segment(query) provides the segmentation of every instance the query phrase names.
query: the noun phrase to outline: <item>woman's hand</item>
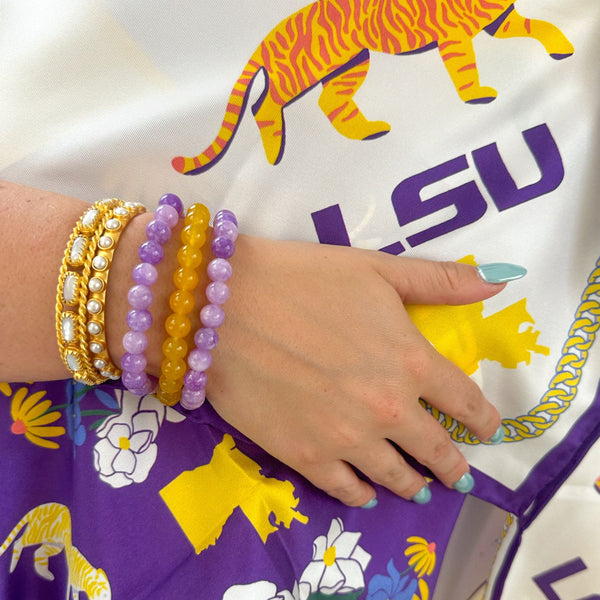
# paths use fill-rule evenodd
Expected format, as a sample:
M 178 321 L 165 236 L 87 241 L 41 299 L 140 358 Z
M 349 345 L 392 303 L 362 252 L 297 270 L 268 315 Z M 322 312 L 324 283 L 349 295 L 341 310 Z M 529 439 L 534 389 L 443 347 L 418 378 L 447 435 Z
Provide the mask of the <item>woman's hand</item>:
M 483 300 L 503 289 L 503 285 L 485 283 L 473 266 L 394 257 L 379 252 L 307 243 L 271 241 L 240 235 L 233 263 L 232 293 L 226 308 L 227 316 L 209 373 L 208 398 L 220 415 L 263 448 L 331 495 L 351 506 L 361 506 L 376 496 L 373 487 L 358 476 L 350 466 L 407 500 L 414 497 L 426 484 L 424 478 L 404 461 L 389 439 L 431 470 L 445 484 L 452 487 L 468 470 L 468 464 L 441 425 L 419 404 L 419 397 L 465 424 L 469 430 L 484 441 L 493 436 L 501 423 L 499 413 L 484 397 L 478 386 L 453 364 L 440 355 L 413 325 L 403 304 L 465 304 Z

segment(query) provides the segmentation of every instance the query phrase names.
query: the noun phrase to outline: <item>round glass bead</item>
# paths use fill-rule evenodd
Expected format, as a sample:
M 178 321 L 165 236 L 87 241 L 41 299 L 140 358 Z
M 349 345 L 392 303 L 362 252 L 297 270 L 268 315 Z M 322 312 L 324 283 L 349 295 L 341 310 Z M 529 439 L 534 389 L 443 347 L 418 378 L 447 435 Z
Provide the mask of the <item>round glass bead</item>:
M 164 404 L 168 406 L 173 406 L 177 404 L 179 400 L 180 396 L 180 392 L 179 391 L 172 393 L 168 393 L 164 392 L 159 389 L 156 394 L 160 401 Z
M 104 289 L 104 281 L 101 279 L 97 277 L 92 277 L 89 281 L 88 283 L 88 287 L 90 291 L 95 293 L 100 292 Z
M 160 263 L 164 256 L 164 251 L 160 243 L 154 240 L 147 240 L 141 244 L 137 254 L 142 262 L 147 262 L 154 265 Z
M 121 367 L 124 371 L 134 373 L 139 373 L 144 372 L 147 365 L 147 359 L 143 353 L 131 353 L 127 352 L 122 355 L 121 361 Z
M 238 226 L 238 222 L 236 216 L 232 211 L 225 209 L 218 211 L 215 217 L 215 223 L 224 220 L 231 221 L 234 225 Z
M 190 225 L 185 226 L 181 232 L 180 238 L 182 243 L 185 245 L 191 245 L 198 248 L 203 246 L 206 241 L 206 228 L 195 223 Z
M 225 282 L 231 277 L 232 273 L 232 268 L 230 263 L 226 259 L 222 258 L 215 258 L 208 264 L 207 269 L 208 276 L 211 281 L 218 281 Z
M 181 266 L 193 268 L 197 268 L 201 265 L 203 257 L 201 250 L 190 245 L 184 245 L 179 248 L 177 255 L 178 262 Z
M 209 368 L 212 363 L 212 357 L 209 351 L 196 348 L 190 352 L 187 361 L 190 368 L 196 371 L 205 371 Z
M 204 327 L 198 329 L 194 335 L 194 342 L 197 348 L 204 350 L 211 350 L 215 349 L 219 341 L 219 337 L 217 333 L 214 329 L 208 327 Z
M 188 389 L 192 391 L 204 390 L 206 388 L 207 380 L 207 376 L 206 372 L 202 371 L 198 371 L 189 369 L 184 376 L 184 386 Z
M 162 351 L 165 357 L 172 359 L 183 358 L 186 356 L 188 347 L 186 340 L 182 338 L 169 337 L 163 342 L 162 347 Z
M 225 314 L 223 310 L 220 306 L 212 304 L 208 304 L 203 307 L 200 312 L 200 317 L 202 324 L 206 327 L 215 328 L 221 326 L 225 319 Z
M 148 240 L 154 240 L 160 244 L 164 244 L 170 239 L 171 235 L 171 229 L 165 222 L 155 219 L 151 220 L 146 227 L 146 233 Z
M 230 295 L 230 291 L 226 283 L 217 281 L 209 283 L 206 289 L 206 296 L 209 302 L 211 303 L 220 305 L 225 303 L 229 299 Z
M 133 354 L 139 354 L 145 351 L 148 345 L 148 339 L 146 335 L 142 332 L 128 331 L 123 337 L 123 346 L 126 351 Z
M 179 218 L 179 214 L 177 210 L 172 206 L 168 204 L 159 204 L 159 206 L 155 209 L 154 214 L 154 218 L 167 224 L 170 229 L 172 229 L 177 225 Z
M 128 301 L 132 308 L 139 309 L 148 309 L 151 305 L 153 301 L 153 295 L 150 288 L 142 284 L 138 284 L 131 287 L 128 293 Z
M 148 286 L 154 285 L 158 278 L 158 272 L 156 268 L 153 264 L 145 262 L 141 262 L 136 265 L 133 270 L 133 278 L 136 283 L 141 284 Z
M 203 224 L 206 228 L 208 225 L 210 218 L 210 213 L 206 207 L 199 203 L 191 206 L 187 213 L 185 217 L 185 225 L 189 225 L 193 223 Z
M 170 395 L 175 394 L 179 395 L 179 391 L 180 391 L 183 385 L 183 379 L 178 379 L 176 380 L 167 378 L 162 374 L 159 379 L 159 386 L 165 393 Z
M 95 299 L 93 299 L 88 301 L 86 306 L 89 313 L 94 314 L 99 314 L 102 310 L 102 306 L 101 302 Z
M 194 391 L 187 389 L 183 389 L 181 395 L 180 403 L 183 408 L 187 410 L 193 410 L 200 407 L 204 403 L 206 396 L 205 389 Z
M 136 396 L 144 396 L 153 392 L 156 388 L 156 383 L 146 376 L 144 383 L 141 387 L 134 388 L 132 387 L 128 388 L 131 393 Z
M 163 360 L 161 366 L 161 372 L 164 377 L 172 380 L 175 379 L 182 379 L 186 371 L 186 365 L 184 359 L 176 359 L 172 360 L 168 359 Z
M 174 313 L 186 315 L 193 311 L 195 304 L 193 295 L 190 291 L 181 289 L 183 290 L 177 290 L 171 294 L 169 301 L 170 308 Z
M 236 225 L 230 221 L 225 220 L 221 220 L 216 223 L 213 227 L 214 237 L 224 237 L 234 242 L 238 236 L 238 230 Z
M 122 374 L 122 381 L 125 386 L 129 389 L 142 389 L 146 380 L 146 376 L 143 372 L 124 370 Z
M 184 207 L 182 202 L 180 198 L 176 195 L 171 193 L 167 193 L 161 197 L 158 203 L 160 205 L 169 205 L 176 209 L 180 217 L 184 217 Z
M 191 329 L 191 323 L 189 318 L 186 315 L 172 314 L 166 319 L 165 328 L 167 332 L 171 337 L 182 338 L 186 337 L 189 333 Z
M 234 242 L 231 240 L 223 236 L 221 236 L 213 239 L 211 246 L 212 251 L 214 256 L 218 258 L 222 258 L 226 259 L 231 257 L 234 253 L 235 249 Z
M 176 269 L 173 275 L 173 281 L 175 285 L 178 289 L 187 290 L 193 290 L 197 286 L 198 282 L 198 275 L 194 269 L 187 267 L 181 267 Z
M 126 318 L 127 324 L 132 331 L 136 331 L 143 332 L 148 330 L 151 326 L 153 321 L 151 313 L 147 310 L 133 309 L 128 312 Z

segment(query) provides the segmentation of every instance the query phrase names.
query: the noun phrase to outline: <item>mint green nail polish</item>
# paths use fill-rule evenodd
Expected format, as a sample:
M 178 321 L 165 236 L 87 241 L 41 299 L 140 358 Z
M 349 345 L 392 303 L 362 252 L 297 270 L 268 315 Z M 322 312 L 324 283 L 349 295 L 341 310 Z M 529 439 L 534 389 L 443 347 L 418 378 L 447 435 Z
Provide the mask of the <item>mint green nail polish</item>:
M 472 476 L 468 471 L 453 485 L 453 488 L 462 493 L 465 494 L 469 492 L 473 489 L 474 485 L 474 480 Z
M 489 443 L 495 445 L 502 443 L 505 437 L 504 426 L 502 425 L 501 424 L 493 436 L 489 439 Z
M 477 266 L 477 269 L 480 276 L 483 280 L 489 283 L 502 283 L 522 278 L 527 274 L 527 269 L 521 266 L 509 263 L 490 263 Z
M 363 505 L 362 504 L 361 508 L 366 509 L 371 509 L 375 507 L 378 503 L 377 498 L 374 498 L 372 499 Z
M 432 495 L 429 486 L 426 485 L 421 488 L 421 490 L 410 499 L 417 504 L 427 504 L 431 499 Z

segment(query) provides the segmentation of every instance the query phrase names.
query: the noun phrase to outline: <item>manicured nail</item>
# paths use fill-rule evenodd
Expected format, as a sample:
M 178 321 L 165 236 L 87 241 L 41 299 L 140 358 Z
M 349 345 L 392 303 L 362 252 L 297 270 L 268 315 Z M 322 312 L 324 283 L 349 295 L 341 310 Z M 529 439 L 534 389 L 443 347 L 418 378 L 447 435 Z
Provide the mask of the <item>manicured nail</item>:
M 418 504 L 427 504 L 431 499 L 432 495 L 429 486 L 424 485 L 418 493 L 414 495 L 411 499 L 414 502 Z
M 499 444 L 503 442 L 505 437 L 504 426 L 501 424 L 493 436 L 488 440 L 490 444 L 495 445 Z
M 372 499 L 368 501 L 368 502 L 361 506 L 361 508 L 366 509 L 371 509 L 377 506 L 378 503 L 377 498 L 372 498 Z
M 474 480 L 472 476 L 469 472 L 466 472 L 453 486 L 454 489 L 464 494 L 468 493 L 473 489 L 474 485 Z
M 527 269 L 521 266 L 509 263 L 490 263 L 477 266 L 477 269 L 480 276 L 483 280 L 489 283 L 502 283 L 519 279 L 523 277 L 527 274 Z

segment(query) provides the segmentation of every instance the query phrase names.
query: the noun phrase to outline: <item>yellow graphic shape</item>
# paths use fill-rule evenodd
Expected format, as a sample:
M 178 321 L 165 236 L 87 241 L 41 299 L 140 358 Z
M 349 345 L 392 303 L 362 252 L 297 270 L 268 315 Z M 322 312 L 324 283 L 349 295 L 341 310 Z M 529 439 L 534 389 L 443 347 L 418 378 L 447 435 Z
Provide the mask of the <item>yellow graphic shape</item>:
M 549 356 L 549 348 L 536 344 L 540 331 L 534 331 L 532 325 L 522 332 L 523 324 L 533 324 L 534 320 L 526 310 L 526 299 L 524 298 L 500 311 L 487 316 L 483 315 L 484 305 L 482 301 L 468 305 L 454 306 L 419 305 L 407 306 L 408 313 L 421 332 L 434 346 L 440 353 L 460 367 L 466 374 L 471 375 L 477 371 L 481 361 L 485 359 L 498 362 L 505 368 L 515 369 L 521 362 L 530 363 L 532 352 Z M 468 264 L 476 264 L 472 255 L 457 261 Z
M 309 518 L 294 509 L 300 501 L 294 495 L 295 488 L 291 482 L 263 476 L 259 465 L 236 448 L 234 439 L 226 433 L 222 440 L 215 448 L 210 462 L 191 471 L 185 471 L 160 490 L 160 495 L 194 547 L 197 555 L 216 542 L 225 524 L 236 508 L 240 508 L 265 544 L 269 535 L 278 530 L 280 525 L 289 528 L 293 519 L 306 524 Z

